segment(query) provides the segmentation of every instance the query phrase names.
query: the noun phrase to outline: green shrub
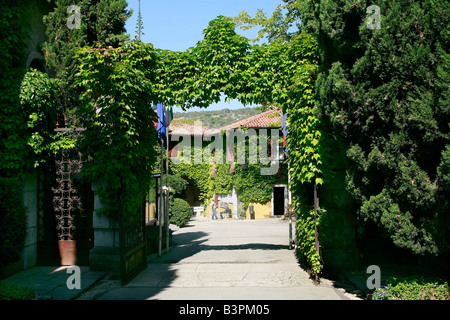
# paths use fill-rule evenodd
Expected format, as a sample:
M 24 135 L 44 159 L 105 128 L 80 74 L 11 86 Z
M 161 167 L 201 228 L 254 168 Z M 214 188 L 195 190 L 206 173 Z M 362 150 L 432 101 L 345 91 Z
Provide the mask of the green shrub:
M 11 284 L 3 282 L 0 282 L 0 300 L 30 300 L 34 298 L 35 297 L 35 293 L 33 289 L 29 287 L 16 284 Z
M 169 179 L 170 188 L 174 189 L 177 196 L 181 198 L 185 197 L 185 192 L 189 184 L 189 182 L 180 176 L 178 175 L 171 175 L 170 174 Z M 165 184 L 165 179 L 164 181 L 164 186 Z
M 450 300 L 450 293 L 447 281 L 428 279 L 422 277 L 420 278 L 390 278 L 387 282 L 386 286 L 381 287 L 374 292 L 372 296 L 374 300 Z
M 6 266 L 18 260 L 23 249 L 26 235 L 26 209 L 23 204 L 21 183 L 19 179 L 7 178 L 0 178 L 0 258 L 0 267 Z
M 169 217 L 170 219 L 170 223 L 174 224 L 181 228 L 182 227 L 190 220 L 192 215 L 192 211 L 190 205 L 184 200 L 179 198 L 175 198 L 173 202 L 171 204 L 171 209 Z

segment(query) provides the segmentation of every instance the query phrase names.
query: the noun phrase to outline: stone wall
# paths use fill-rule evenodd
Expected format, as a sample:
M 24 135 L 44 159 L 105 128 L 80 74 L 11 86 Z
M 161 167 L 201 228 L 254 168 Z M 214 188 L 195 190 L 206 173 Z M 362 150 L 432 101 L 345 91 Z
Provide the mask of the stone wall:
M 24 35 L 26 46 L 24 49 L 22 61 L 19 63 L 25 68 L 42 66 L 43 71 L 49 71 L 45 69 L 44 57 L 40 51 L 41 44 L 46 40 L 45 33 L 45 27 L 43 23 L 43 17 L 50 9 L 48 4 L 44 1 L 31 0 L 24 2 L 24 15 L 22 23 L 26 31 Z M 38 189 L 37 172 L 32 172 L 25 175 L 23 181 L 23 202 L 27 210 L 27 235 L 25 241 L 25 245 L 22 253 L 23 267 L 28 268 L 36 265 L 37 259 L 37 244 L 38 238 L 37 234 L 38 224 Z
M 24 247 L 22 254 L 22 259 L 24 264 L 24 268 L 29 268 L 36 265 L 37 257 L 37 233 L 38 223 L 37 219 L 38 213 L 38 200 L 37 173 L 31 173 L 26 175 L 25 176 L 23 182 L 23 202 L 27 210 L 27 217 L 26 226 L 27 234 Z
M 104 215 L 97 213 L 103 206 L 97 191 L 103 182 L 98 182 L 93 184 L 94 198 L 93 229 L 94 227 L 94 245 L 89 254 L 89 261 L 91 270 L 96 271 L 107 271 L 119 275 L 121 266 L 120 253 L 120 228 L 118 222 Z

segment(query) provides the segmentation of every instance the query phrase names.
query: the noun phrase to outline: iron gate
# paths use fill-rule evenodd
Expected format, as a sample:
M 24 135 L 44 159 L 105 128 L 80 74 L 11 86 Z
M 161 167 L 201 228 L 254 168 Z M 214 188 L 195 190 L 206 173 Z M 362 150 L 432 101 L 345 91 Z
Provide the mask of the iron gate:
M 92 224 L 93 203 L 94 199 L 91 184 L 80 174 L 84 162 L 77 147 L 69 149 L 63 149 L 46 162 L 42 169 L 38 184 L 39 190 L 39 207 L 38 248 L 37 257 L 39 265 L 71 264 L 84 265 L 89 265 L 89 252 L 93 245 L 94 234 Z M 80 135 L 80 130 L 64 128 L 54 130 L 64 133 L 64 137 L 76 140 Z M 70 250 L 72 258 L 64 256 L 66 250 Z
M 56 188 L 53 188 L 53 204 L 56 220 L 56 227 L 60 250 L 61 264 L 71 264 L 71 259 L 75 265 L 89 265 L 89 252 L 93 245 L 93 230 L 92 225 L 93 197 L 91 185 L 81 174 L 83 163 L 82 156 L 77 147 L 67 149 L 62 149 L 59 153 L 55 161 L 56 177 Z M 66 132 L 67 138 L 77 140 L 81 134 L 81 129 L 65 129 L 60 129 Z M 71 253 L 66 257 L 67 246 L 63 245 L 71 239 L 74 243 L 75 252 Z
M 83 162 L 79 150 L 75 149 L 64 149 L 59 152 L 59 158 L 55 159 L 56 171 L 56 186 L 53 190 L 53 206 L 55 214 L 58 239 L 65 241 L 75 239 L 74 234 L 75 230 L 82 232 L 83 228 L 76 222 L 80 222 L 86 218 L 85 210 L 83 209 L 81 197 L 78 190 L 75 185 L 76 176 L 80 174 Z M 69 138 L 75 139 L 79 137 L 79 132 L 75 131 L 69 134 Z

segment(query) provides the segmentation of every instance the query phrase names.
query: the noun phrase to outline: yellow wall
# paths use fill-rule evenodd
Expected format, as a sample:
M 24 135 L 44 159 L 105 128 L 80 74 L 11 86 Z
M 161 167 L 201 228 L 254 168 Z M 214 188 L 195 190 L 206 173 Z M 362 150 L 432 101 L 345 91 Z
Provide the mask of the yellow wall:
M 212 201 L 210 201 L 208 205 L 207 205 L 205 210 L 201 213 L 199 213 L 205 216 L 211 217 L 212 213 Z
M 201 213 L 204 214 L 208 217 L 211 217 L 212 215 L 212 203 L 213 199 L 211 199 L 209 204 L 206 208 L 206 210 Z M 221 202 L 219 199 L 216 212 L 218 217 L 220 218 L 220 212 L 226 211 L 225 210 L 225 208 L 220 207 L 221 203 Z M 231 203 L 229 203 L 229 207 L 232 213 L 233 213 L 233 204 Z M 223 215 L 225 218 L 224 214 Z M 206 215 L 205 213 L 206 211 Z
M 145 212 L 146 222 L 147 222 L 151 219 L 156 219 L 156 204 L 155 202 L 151 202 L 151 203 L 146 202 Z
M 250 215 L 249 206 L 246 211 L 246 218 L 249 219 L 260 219 L 271 218 L 272 216 L 272 205 L 271 201 L 267 201 L 269 202 L 263 204 L 259 203 L 252 203 L 250 204 L 254 206 L 254 213 L 255 211 L 254 217 Z
M 272 217 L 272 206 L 271 201 L 264 204 L 257 203 L 253 203 L 255 214 L 252 218 L 249 212 L 249 208 L 247 208 L 246 213 L 246 219 L 263 219 Z M 156 212 L 156 203 L 154 202 L 148 203 L 147 201 L 145 210 L 146 222 L 147 222 L 151 219 L 157 219 Z M 206 211 L 197 214 L 199 215 L 204 215 L 210 219 L 212 215 L 212 198 L 210 204 L 207 206 Z M 217 215 L 220 219 L 220 213 L 225 209 L 220 207 L 220 200 L 219 205 L 217 209 Z M 231 211 L 234 219 L 233 210 L 233 204 L 229 202 L 229 207 Z M 229 217 L 224 215 L 224 219 Z
M 268 202 L 263 204 L 259 203 L 252 203 L 254 207 L 255 214 L 253 218 L 249 212 L 249 208 L 247 208 L 246 213 L 246 219 L 262 219 L 271 218 L 272 216 L 272 203 L 273 202 L 269 201 Z M 210 203 L 202 214 L 205 214 L 206 217 L 211 218 L 212 216 L 212 198 L 210 202 Z M 220 212 L 224 211 L 224 209 L 220 207 L 220 202 L 219 200 L 219 205 L 217 208 L 217 215 L 220 219 Z M 230 202 L 229 207 L 231 210 L 232 214 L 232 218 L 234 218 L 233 210 L 233 206 Z M 224 218 L 226 218 L 225 215 Z

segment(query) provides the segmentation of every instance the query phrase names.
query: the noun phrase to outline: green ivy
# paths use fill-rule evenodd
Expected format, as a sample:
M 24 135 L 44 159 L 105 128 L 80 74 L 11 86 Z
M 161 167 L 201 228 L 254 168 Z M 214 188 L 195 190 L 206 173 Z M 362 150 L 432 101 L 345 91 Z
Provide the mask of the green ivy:
M 24 113 L 21 106 L 19 97 L 20 93 L 21 80 L 25 73 L 25 69 L 20 67 L 20 63 L 25 45 L 22 35 L 24 32 L 23 27 L 24 7 L 14 0 L 7 0 L 1 2 L 0 9 L 0 26 L 2 30 L 8 30 L 8 32 L 2 32 L 0 36 L 0 70 L 2 70 L 2 76 L 0 79 L 0 107 L 2 111 L 0 114 L 0 134 L 2 147 L 0 153 L 0 164 L 1 176 L 16 176 L 21 173 L 28 167 L 27 159 L 31 156 L 27 147 L 27 114 Z
M 154 68 L 155 58 L 155 52 L 152 46 L 143 44 L 139 41 L 132 41 L 117 48 L 88 48 L 80 51 L 77 57 L 79 61 L 78 85 L 85 88 L 80 98 L 81 104 L 77 112 L 82 126 L 86 129 L 80 138 L 79 145 L 81 152 L 86 159 L 83 169 L 84 174 L 93 181 L 104 180 L 105 184 L 99 191 L 105 206 L 102 211 L 112 215 L 118 212 L 119 207 L 118 195 L 122 195 L 126 211 L 136 209 L 148 191 L 151 177 L 151 168 L 156 159 L 156 149 L 157 141 L 156 132 L 152 124 L 156 119 L 156 115 L 150 106 L 157 103 L 157 97 L 153 93 L 152 83 L 147 79 L 145 72 Z
M 172 165 L 171 169 L 178 175 L 187 177 L 193 180 L 194 184 L 199 188 L 200 195 L 199 197 L 203 202 L 207 203 L 209 199 L 213 196 L 214 190 L 214 182 L 212 178 L 211 173 L 212 165 L 204 163 L 200 164 L 181 163 L 177 165 Z
M 20 62 L 23 58 L 23 50 L 25 46 L 25 37 L 22 36 L 25 33 L 24 26 L 28 25 L 24 21 L 25 12 L 24 11 L 24 7 L 20 0 L 3 0 L 0 6 L 0 28 L 4 31 L 0 35 L 0 44 L 1 42 L 0 51 L 0 70 L 5 71 L 14 68 L 18 68 Z M 13 77 L 8 79 L 14 79 Z
M 289 89 L 290 93 L 286 102 L 287 120 L 289 132 L 287 136 L 287 143 L 289 150 L 289 156 L 288 160 L 291 179 L 290 186 L 293 198 L 293 204 L 297 217 L 297 245 L 299 252 L 308 262 L 314 275 L 319 275 L 323 268 L 323 262 L 315 244 L 315 226 L 320 227 L 321 216 L 325 213 L 324 208 L 317 208 L 316 213 L 308 198 L 311 198 L 312 192 L 308 191 L 310 196 L 305 196 L 305 190 L 312 190 L 304 186 L 319 185 L 323 184 L 322 171 L 322 145 L 320 141 L 322 136 L 320 122 L 317 110 L 314 86 L 316 74 L 318 70 L 318 56 L 317 43 L 314 38 L 304 35 L 293 37 L 291 50 L 287 53 L 295 63 L 291 66 L 292 78 Z
M 245 170 L 241 165 L 236 166 L 233 176 L 233 181 L 236 187 L 240 202 L 243 204 L 244 209 L 246 209 L 250 203 L 265 203 L 271 200 L 273 188 L 276 179 L 276 175 L 261 175 L 260 172 L 262 165 L 258 164 L 249 164 Z
M 25 75 L 22 81 L 20 91 L 20 102 L 28 117 L 27 126 L 29 133 L 27 134 L 28 138 L 27 144 L 31 147 L 35 157 L 35 162 L 34 166 L 38 166 L 40 162 L 46 161 L 48 152 L 56 153 L 61 148 L 71 148 L 72 144 L 67 145 L 68 141 L 62 138 L 62 134 L 55 134 L 52 125 L 54 123 L 57 109 L 58 93 L 58 80 L 49 78 L 47 74 L 33 69 L 30 69 Z
M 237 175 L 230 174 L 230 165 L 226 164 L 216 164 L 215 167 L 215 176 L 213 180 L 214 182 L 214 187 L 217 193 L 222 194 L 230 194 L 233 190 L 234 180 L 233 178 Z

